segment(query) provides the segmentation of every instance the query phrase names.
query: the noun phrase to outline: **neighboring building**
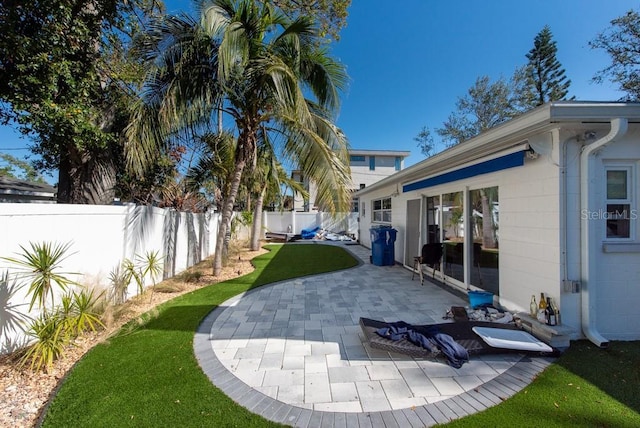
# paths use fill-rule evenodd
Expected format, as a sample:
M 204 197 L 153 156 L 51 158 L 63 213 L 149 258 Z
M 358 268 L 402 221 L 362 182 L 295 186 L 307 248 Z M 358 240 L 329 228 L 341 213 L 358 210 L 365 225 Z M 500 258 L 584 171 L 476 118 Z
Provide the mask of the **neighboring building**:
M 351 176 L 351 184 L 350 188 L 353 192 L 371 185 L 395 173 L 404 169 L 404 159 L 410 155 L 410 151 L 375 150 L 349 149 Z M 309 193 L 309 200 L 304 200 L 300 194 L 296 193 L 294 200 L 295 210 L 307 212 L 312 211 L 318 211 L 319 209 L 315 203 L 317 195 L 317 189 L 314 183 L 309 181 L 299 170 L 292 171 L 292 178 L 303 184 Z M 358 200 L 352 201 L 353 211 L 358 211 Z
M 371 247 L 371 226 L 390 225 L 398 231 L 394 249 L 396 262 L 411 268 L 424 243 L 443 243 L 444 253 L 439 269 L 433 272 L 436 278 L 457 290 L 486 290 L 496 294 L 498 303 L 509 310 L 527 312 L 532 294 L 538 299 L 541 292 L 553 299 L 560 308 L 562 325 L 572 338 L 586 337 L 599 346 L 606 346 L 609 340 L 640 340 L 640 223 L 640 103 L 554 102 L 542 106 L 356 192 L 361 202 L 359 229 L 360 243 Z
M 0 176 L 0 202 L 17 203 L 27 202 L 30 203 L 56 203 L 56 188 L 46 183 L 38 183 L 20 180 L 3 176 Z

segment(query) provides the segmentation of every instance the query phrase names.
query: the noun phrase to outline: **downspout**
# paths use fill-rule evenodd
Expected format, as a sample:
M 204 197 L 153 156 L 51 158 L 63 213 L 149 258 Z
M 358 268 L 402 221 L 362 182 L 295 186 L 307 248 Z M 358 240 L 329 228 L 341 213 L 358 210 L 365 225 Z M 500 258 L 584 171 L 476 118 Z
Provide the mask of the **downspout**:
M 581 319 L 582 331 L 588 339 L 600 348 L 607 348 L 609 343 L 596 329 L 596 310 L 595 306 L 597 282 L 596 277 L 596 249 L 595 244 L 598 240 L 597 231 L 592 225 L 593 221 L 589 220 L 590 216 L 585 214 L 596 211 L 593 201 L 591 184 L 595 181 L 593 170 L 596 152 L 626 134 L 628 122 L 626 118 L 612 118 L 610 131 L 607 135 L 591 144 L 583 147 L 580 157 L 580 189 L 581 211 L 581 278 L 582 282 L 581 293 Z

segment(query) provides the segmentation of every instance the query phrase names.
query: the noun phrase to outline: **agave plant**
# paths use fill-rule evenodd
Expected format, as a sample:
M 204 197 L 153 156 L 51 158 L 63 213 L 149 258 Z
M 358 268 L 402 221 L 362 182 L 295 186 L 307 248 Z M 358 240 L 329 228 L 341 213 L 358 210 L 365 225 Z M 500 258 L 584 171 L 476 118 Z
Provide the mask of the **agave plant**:
M 128 287 L 132 277 L 132 273 L 124 267 L 124 264 L 118 265 L 109 273 L 109 280 L 111 283 L 111 288 L 108 296 L 109 300 L 115 304 L 122 304 L 126 300 Z
M 132 279 L 134 279 L 137 285 L 138 289 L 138 294 L 141 294 L 144 290 L 144 279 L 139 268 L 133 261 L 129 259 L 125 259 L 122 264 L 123 274 L 123 281 L 126 280 L 127 286 Z
M 34 305 L 38 302 L 38 307 L 46 311 L 46 306 L 47 296 L 51 298 L 52 306 L 54 301 L 54 291 L 51 285 L 56 284 L 62 291 L 66 290 L 69 286 L 76 283 L 67 277 L 74 274 L 69 272 L 60 272 L 60 267 L 62 263 L 68 256 L 66 254 L 72 243 L 60 244 L 55 244 L 48 242 L 30 243 L 30 250 L 20 245 L 22 252 L 17 258 L 2 257 L 17 266 L 19 276 L 27 280 L 29 284 L 29 288 L 28 292 L 31 296 L 31 300 L 29 310 L 31 311 Z
M 31 369 L 37 371 L 43 368 L 48 370 L 56 359 L 63 355 L 65 346 L 68 344 L 68 338 L 65 333 L 64 324 L 64 320 L 56 313 L 43 313 L 33 321 L 28 331 L 28 335 L 35 339 L 34 343 L 28 347 L 26 351 L 20 360 L 20 365 L 23 366 L 28 364 Z
M 67 324 L 76 336 L 83 332 L 89 330 L 95 332 L 99 327 L 104 329 L 104 325 L 101 321 L 98 309 L 98 303 L 102 297 L 103 293 L 96 294 L 94 289 L 89 290 L 83 289 L 79 292 L 73 292 L 72 307 L 71 313 L 67 320 Z
M 162 273 L 163 269 L 163 264 L 158 251 L 148 251 L 144 256 L 140 256 L 137 258 L 141 276 L 144 278 L 148 274 L 150 275 L 152 282 L 152 290 L 150 300 L 151 301 L 153 297 L 153 293 L 155 290 L 156 280 L 155 278 Z

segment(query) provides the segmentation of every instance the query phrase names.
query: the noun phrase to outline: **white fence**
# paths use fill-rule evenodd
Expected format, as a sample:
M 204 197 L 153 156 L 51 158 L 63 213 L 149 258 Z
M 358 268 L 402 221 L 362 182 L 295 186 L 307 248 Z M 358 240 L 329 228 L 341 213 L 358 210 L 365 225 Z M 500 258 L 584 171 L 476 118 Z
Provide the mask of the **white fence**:
M 29 251 L 31 243 L 70 244 L 68 256 L 60 266 L 60 271 L 72 273 L 69 277 L 82 285 L 104 289 L 111 288 L 109 274 L 126 259 L 133 260 L 152 251 L 157 251 L 163 263 L 164 271 L 161 278 L 168 278 L 203 260 L 214 253 L 219 220 L 219 214 L 203 214 L 181 213 L 174 210 L 130 205 L 115 206 L 11 203 L 0 203 L 0 257 L 19 258 L 23 247 Z M 295 233 L 318 226 L 331 232 L 343 232 L 357 236 L 357 212 L 336 216 L 338 220 L 324 213 L 276 212 L 264 212 L 262 231 L 285 232 L 289 230 Z M 0 354 L 13 348 L 21 333 L 8 329 L 8 318 L 12 316 L 12 309 L 27 314 L 28 305 L 27 286 L 10 297 L 7 289 L 7 284 L 0 283 Z M 5 272 L 16 272 L 9 262 L 0 259 L 0 279 Z M 235 237 L 243 239 L 248 237 L 248 228 L 241 228 Z M 136 283 L 131 283 L 127 295 L 137 294 Z
M 109 274 L 126 259 L 134 260 L 156 250 L 164 264 L 162 278 L 168 278 L 203 260 L 214 252 L 218 221 L 218 214 L 203 214 L 181 213 L 174 210 L 130 205 L 120 206 L 2 203 L 0 207 L 0 257 L 20 258 L 21 246 L 29 251 L 31 243 L 71 244 L 67 256 L 60 267 L 60 271 L 74 273 L 68 276 L 83 285 L 106 289 L 110 287 Z M 7 309 L 10 305 L 25 314 L 28 308 L 27 287 L 22 288 L 12 296 L 8 296 L 7 284 L 0 285 L 0 353 L 9 349 L 16 335 L 7 330 L 7 318 L 12 315 Z M 0 259 L 0 275 L 15 270 L 9 262 Z M 128 291 L 129 296 L 136 293 L 136 284 L 131 284 Z
M 328 214 L 320 212 L 301 212 L 290 211 L 286 212 L 265 212 L 263 219 L 263 232 L 288 232 L 296 234 L 300 234 L 303 229 L 311 229 L 318 227 L 334 233 L 343 233 L 352 235 L 357 238 L 358 228 L 357 220 L 358 218 L 358 213 L 352 213 L 340 214 L 334 217 Z

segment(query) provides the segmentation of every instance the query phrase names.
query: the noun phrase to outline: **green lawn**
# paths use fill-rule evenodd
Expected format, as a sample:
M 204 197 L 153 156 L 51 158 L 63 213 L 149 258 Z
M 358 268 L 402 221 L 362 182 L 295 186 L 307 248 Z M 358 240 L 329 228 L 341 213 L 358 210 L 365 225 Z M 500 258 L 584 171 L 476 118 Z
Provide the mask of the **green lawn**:
M 535 381 L 511 398 L 499 405 L 477 414 L 449 423 L 447 427 L 603 427 L 640 427 L 640 342 L 612 342 L 608 350 L 603 350 L 586 341 L 572 342 L 569 350 L 537 377 Z
M 271 282 L 355 266 L 357 262 L 342 248 L 322 245 L 269 246 L 270 252 L 253 260 L 257 271 L 243 277 L 203 288 L 168 302 L 138 323 L 131 323 L 116 337 L 92 350 L 77 365 L 62 385 L 44 417 L 43 427 L 153 427 L 166 426 L 197 427 L 204 426 L 227 427 L 277 426 L 235 404 L 215 387 L 201 371 L 193 354 L 192 342 L 197 325 L 216 306 L 238 293 Z M 536 427 L 541 426 L 640 427 L 640 342 L 613 342 L 608 350 L 601 350 L 587 342 L 577 342 L 554 364 L 547 369 L 528 387 L 503 403 L 480 413 L 452 422 L 446 426 L 477 427 Z
M 195 330 L 203 318 L 215 307 L 231 297 L 249 289 L 276 281 L 357 266 L 357 261 L 343 248 L 321 245 L 268 246 L 271 251 L 254 259 L 255 271 L 243 277 L 206 287 L 167 302 L 141 323 L 131 323 L 118 335 L 105 344 L 98 345 L 79 362 L 65 381 L 47 411 L 43 427 L 155 427 L 164 426 L 187 427 L 213 426 L 217 427 L 230 426 L 245 427 L 277 425 L 249 412 L 234 402 L 213 386 L 197 364 L 192 345 Z

